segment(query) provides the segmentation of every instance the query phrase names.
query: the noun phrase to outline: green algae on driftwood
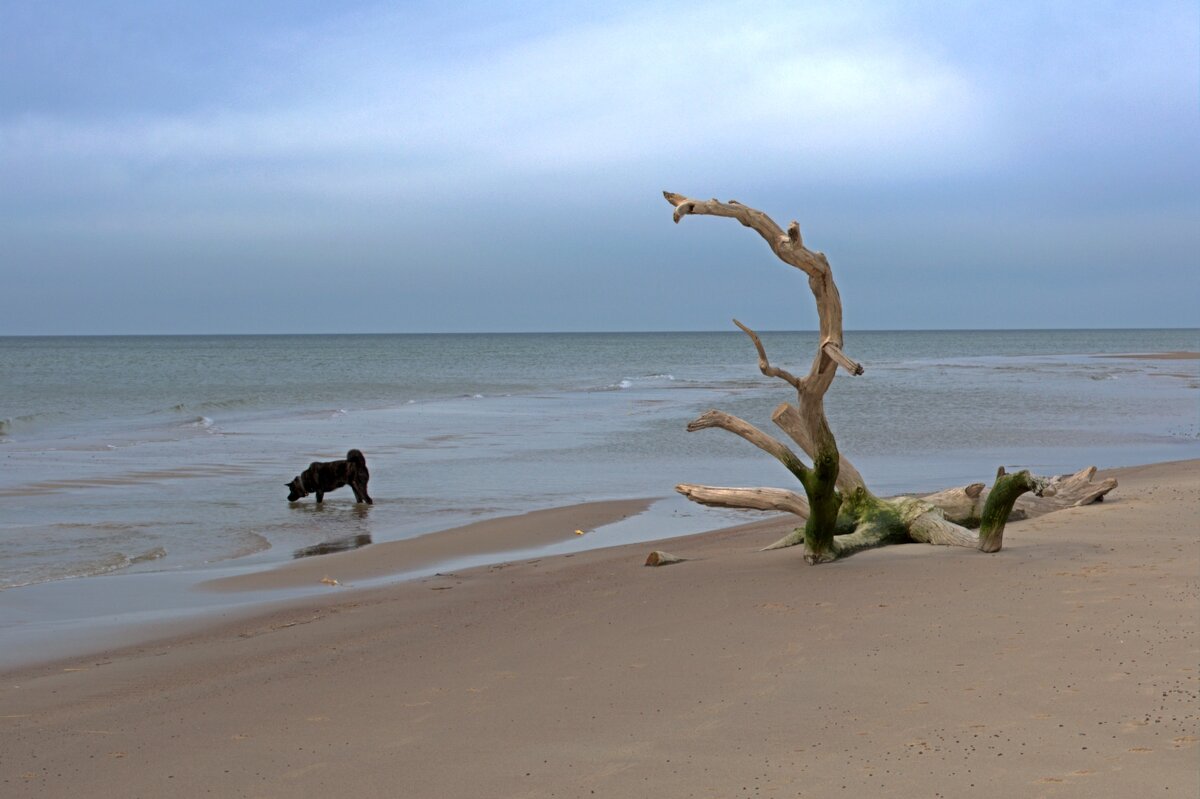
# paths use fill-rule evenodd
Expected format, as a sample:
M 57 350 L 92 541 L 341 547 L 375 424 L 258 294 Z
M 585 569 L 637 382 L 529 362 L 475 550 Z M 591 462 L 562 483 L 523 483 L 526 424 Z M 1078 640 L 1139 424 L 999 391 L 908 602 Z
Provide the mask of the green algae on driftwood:
M 761 373 L 788 383 L 796 391 L 796 404 L 781 403 L 771 419 L 812 460 L 810 467 L 789 446 L 741 418 L 716 410 L 708 411 L 687 425 L 688 432 L 717 427 L 734 433 L 776 458 L 798 480 L 805 494 L 778 488 L 733 488 L 680 483 L 675 489 L 697 503 L 713 506 L 785 511 L 804 518 L 804 525 L 765 549 L 774 549 L 803 544 L 806 561 L 815 564 L 839 559 L 864 549 L 909 542 L 965 546 L 992 553 L 1002 549 L 1005 525 L 1014 514 L 1014 506 L 1023 495 L 1037 497 L 1036 513 L 1100 500 L 1117 485 L 1115 479 L 1094 481 L 1095 466 L 1067 477 L 1045 478 L 1023 471 L 1008 475 L 1002 466 L 990 491 L 980 483 L 948 490 L 923 498 L 882 499 L 871 493 L 860 474 L 840 452 L 824 411 L 823 400 L 839 368 L 853 375 L 862 375 L 865 368 L 844 353 L 841 299 L 826 255 L 806 248 L 795 220 L 784 230 L 764 213 L 735 201 L 697 200 L 665 191 L 676 224 L 689 214 L 732 218 L 759 234 L 781 261 L 804 272 L 817 305 L 820 341 L 809 374 L 801 377 L 771 364 L 757 333 L 734 318 L 734 324 L 749 336 L 756 350 Z

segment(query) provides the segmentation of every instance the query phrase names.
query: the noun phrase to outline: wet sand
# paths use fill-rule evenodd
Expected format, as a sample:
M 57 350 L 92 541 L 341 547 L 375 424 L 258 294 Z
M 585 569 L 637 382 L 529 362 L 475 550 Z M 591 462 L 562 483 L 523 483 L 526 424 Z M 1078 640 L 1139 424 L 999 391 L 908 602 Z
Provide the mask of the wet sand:
M 481 555 L 533 548 L 568 540 L 579 533 L 586 534 L 596 527 L 616 522 L 642 512 L 653 503 L 653 498 L 594 502 L 535 511 L 521 515 L 490 519 L 411 539 L 382 543 L 334 555 L 293 561 L 270 570 L 212 580 L 200 585 L 203 590 L 234 592 L 299 587 L 316 584 L 323 580 L 337 580 L 341 583 L 366 580 L 421 569 L 465 555 Z
M 877 550 L 819 568 L 805 566 L 796 551 L 756 552 L 791 523 L 772 519 L 718 533 L 496 565 L 368 591 L 343 591 L 170 640 L 0 674 L 0 788 L 5 796 L 664 796 L 1038 796 L 1055 797 L 1196 796 L 1200 789 L 1197 619 L 1200 564 L 1200 461 L 1116 470 L 1121 484 L 1106 502 L 1011 524 L 998 554 L 914 545 Z M 690 558 L 656 570 L 640 565 L 653 548 Z

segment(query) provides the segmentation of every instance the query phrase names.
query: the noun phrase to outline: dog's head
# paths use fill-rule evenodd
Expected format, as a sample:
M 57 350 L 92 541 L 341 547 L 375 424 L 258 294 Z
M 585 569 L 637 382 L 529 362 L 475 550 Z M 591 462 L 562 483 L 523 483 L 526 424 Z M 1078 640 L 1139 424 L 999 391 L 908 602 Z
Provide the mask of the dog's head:
M 294 502 L 304 497 L 308 494 L 304 487 L 302 475 L 297 477 L 285 484 L 289 489 L 288 502 Z

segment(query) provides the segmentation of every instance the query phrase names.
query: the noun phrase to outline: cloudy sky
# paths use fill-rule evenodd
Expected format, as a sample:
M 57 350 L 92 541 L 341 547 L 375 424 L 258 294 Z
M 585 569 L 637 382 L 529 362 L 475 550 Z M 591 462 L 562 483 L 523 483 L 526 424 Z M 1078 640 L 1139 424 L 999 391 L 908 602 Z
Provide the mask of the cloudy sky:
M 1200 321 L 1200 17 L 1195 2 L 730 3 L 340 2 L 305 0 L 0 1 L 0 334 L 504 331 L 728 329 L 733 315 L 760 329 L 811 329 L 816 317 L 804 279 L 777 261 L 757 237 L 728 220 L 692 217 L 675 227 L 661 190 L 736 199 L 802 225 L 808 246 L 827 252 L 841 287 L 849 329 L 1196 326 Z

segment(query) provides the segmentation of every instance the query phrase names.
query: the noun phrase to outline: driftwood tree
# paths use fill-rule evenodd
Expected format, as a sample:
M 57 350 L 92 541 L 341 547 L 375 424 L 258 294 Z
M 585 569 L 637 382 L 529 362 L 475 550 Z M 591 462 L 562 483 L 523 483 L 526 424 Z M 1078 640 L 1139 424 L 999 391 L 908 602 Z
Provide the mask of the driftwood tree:
M 1068 477 L 1045 478 L 1023 471 L 1008 475 L 1001 466 L 989 491 L 981 482 L 921 498 L 882 499 L 871 493 L 858 471 L 840 453 L 824 412 L 824 398 L 839 369 L 861 376 L 865 369 L 843 352 L 842 303 L 826 255 L 806 248 L 795 220 L 784 232 L 767 214 L 736 202 L 701 201 L 664 191 L 677 223 L 690 214 L 733 218 L 758 233 L 781 261 L 804 272 L 815 300 L 819 322 L 819 344 L 808 374 L 802 377 L 772 365 L 756 332 L 734 319 L 734 323 L 749 336 L 757 352 L 760 372 L 789 384 L 796 391 L 796 404 L 784 403 L 777 407 L 771 419 L 812 461 L 809 466 L 790 447 L 746 421 L 718 410 L 707 411 L 688 425 L 689 432 L 716 427 L 732 432 L 778 459 L 801 484 L 804 494 L 778 488 L 735 488 L 680 484 L 675 488 L 694 502 L 712 506 L 785 511 L 806 519 L 804 525 L 766 549 L 803 544 L 809 563 L 827 562 L 864 549 L 905 542 L 968 546 L 992 553 L 1001 550 L 1006 520 L 1019 514 L 1034 514 L 1099 500 L 1116 485 L 1116 480 L 1094 481 L 1094 466 Z M 1031 491 L 1034 497 L 1014 512 L 1018 499 Z

